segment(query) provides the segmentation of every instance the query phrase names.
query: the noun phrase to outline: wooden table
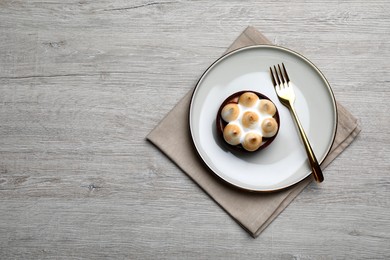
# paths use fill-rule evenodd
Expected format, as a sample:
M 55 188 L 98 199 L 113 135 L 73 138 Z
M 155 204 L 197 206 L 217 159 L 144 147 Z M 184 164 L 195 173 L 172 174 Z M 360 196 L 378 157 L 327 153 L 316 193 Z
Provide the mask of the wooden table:
M 118 258 L 123 259 L 345 259 L 390 259 L 390 136 L 389 132 L 390 56 L 390 2 L 386 0 L 368 1 L 300 1 L 281 3 L 274 1 L 165 1 L 49 0 L 45 1 L 1 0 L 0 8 L 0 259 Z M 325 183 L 319 185 L 313 183 L 256 239 L 252 238 L 152 144 L 144 138 L 172 108 L 194 85 L 200 75 L 248 25 L 255 26 L 275 43 L 298 51 L 314 62 L 328 78 L 338 101 L 359 118 L 363 130 L 353 144 L 325 170 Z

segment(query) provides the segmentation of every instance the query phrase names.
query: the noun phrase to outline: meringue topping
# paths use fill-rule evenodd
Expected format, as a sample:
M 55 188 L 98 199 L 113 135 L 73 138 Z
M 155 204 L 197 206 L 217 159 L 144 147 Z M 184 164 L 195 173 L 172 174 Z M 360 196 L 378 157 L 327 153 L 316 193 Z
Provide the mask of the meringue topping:
M 252 111 L 247 111 L 243 113 L 242 118 L 242 125 L 246 128 L 250 128 L 252 129 L 256 127 L 259 121 L 259 115 L 256 113 Z
M 244 92 L 239 98 L 239 99 L 238 103 L 246 107 L 251 107 L 255 105 L 258 102 L 259 98 L 257 95 L 251 92 Z
M 267 118 L 262 122 L 261 126 L 264 138 L 265 137 L 271 137 L 275 135 L 278 129 L 278 125 L 275 119 L 273 118 Z
M 241 139 L 242 133 L 241 129 L 238 125 L 231 123 L 230 123 L 224 128 L 223 135 L 226 142 L 232 145 L 237 145 L 241 143 Z
M 250 132 L 245 135 L 244 140 L 242 144 L 245 150 L 246 149 L 248 151 L 254 151 L 258 149 L 261 146 L 262 142 L 262 136 L 259 134 L 255 132 Z
M 240 113 L 240 110 L 237 104 L 233 103 L 228 103 L 230 104 L 225 105 L 221 112 L 221 116 L 224 121 L 229 122 L 236 120 L 238 117 Z
M 274 104 L 270 101 L 266 99 L 261 99 L 259 105 L 259 111 L 262 113 L 268 114 L 272 116 L 274 116 L 276 112 L 276 108 Z
M 244 92 L 239 98 L 237 103 L 228 103 L 222 108 L 220 116 L 227 124 L 223 130 L 223 137 L 228 144 L 235 146 L 241 144 L 244 149 L 248 151 L 256 151 L 267 141 L 262 139 L 272 137 L 278 132 L 278 124 L 274 117 L 277 111 L 275 106 L 269 99 L 260 99 L 254 92 Z

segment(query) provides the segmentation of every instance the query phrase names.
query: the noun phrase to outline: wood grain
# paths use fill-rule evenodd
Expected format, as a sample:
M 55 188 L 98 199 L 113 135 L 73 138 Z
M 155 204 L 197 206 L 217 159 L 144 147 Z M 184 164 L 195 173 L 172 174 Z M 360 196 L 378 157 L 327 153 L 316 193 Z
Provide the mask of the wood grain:
M 390 94 L 389 81 L 390 4 L 387 0 L 365 1 L 296 1 L 292 2 L 256 1 L 115 1 L 99 0 L 43 1 L 1 0 L 0 7 L 0 259 L 46 258 L 193 259 L 254 259 L 390 259 L 390 183 L 388 177 L 390 170 L 390 112 L 387 98 Z M 363 130 L 352 145 L 324 171 L 326 181 L 320 185 L 312 184 L 255 240 L 248 235 L 171 162 L 144 138 L 193 85 L 211 62 L 218 58 L 247 25 L 253 25 L 275 43 L 298 51 L 313 61 L 327 77 L 338 101 L 359 118 Z

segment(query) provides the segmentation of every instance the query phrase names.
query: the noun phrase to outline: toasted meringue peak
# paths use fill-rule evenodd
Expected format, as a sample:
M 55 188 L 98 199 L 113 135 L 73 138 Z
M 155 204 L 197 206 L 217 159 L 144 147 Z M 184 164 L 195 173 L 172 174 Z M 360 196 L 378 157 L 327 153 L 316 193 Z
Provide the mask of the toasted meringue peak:
M 246 107 L 251 107 L 255 105 L 255 104 L 259 99 L 259 98 L 255 93 L 249 92 L 244 92 L 239 98 L 239 99 L 238 103 Z
M 226 105 L 222 108 L 221 115 L 222 119 L 226 122 L 230 122 L 233 121 L 237 119 L 240 113 L 240 109 L 238 105 L 234 103 L 230 103 Z
M 256 113 L 252 111 L 247 111 L 243 114 L 242 119 L 242 125 L 246 128 L 252 128 L 252 129 L 256 127 L 256 126 L 259 121 L 259 115 Z
M 240 144 L 241 134 L 242 134 L 241 129 L 238 125 L 229 123 L 224 129 L 223 134 L 223 136 L 226 142 L 232 145 L 236 145 Z
M 275 135 L 278 129 L 278 125 L 275 119 L 273 118 L 267 118 L 265 119 L 264 119 L 261 125 L 262 130 L 263 132 L 263 136 L 266 137 L 271 137 Z
M 263 113 L 268 114 L 272 116 L 274 116 L 276 112 L 276 108 L 274 104 L 269 100 L 265 99 L 261 99 L 259 105 L 259 111 Z
M 258 149 L 261 146 L 262 142 L 262 137 L 260 134 L 252 132 L 250 132 L 245 135 L 244 140 L 242 145 L 246 151 L 254 151 Z

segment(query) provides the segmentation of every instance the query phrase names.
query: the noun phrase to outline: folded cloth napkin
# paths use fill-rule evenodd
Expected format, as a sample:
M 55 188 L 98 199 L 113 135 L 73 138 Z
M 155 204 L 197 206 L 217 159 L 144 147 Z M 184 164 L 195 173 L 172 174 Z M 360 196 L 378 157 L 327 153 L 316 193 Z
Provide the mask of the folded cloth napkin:
M 190 135 L 188 121 L 189 108 L 191 97 L 192 89 L 148 135 L 147 139 L 156 146 L 175 163 L 215 201 L 238 223 L 254 237 L 257 237 L 289 204 L 313 179 L 311 175 L 292 187 L 277 192 L 269 193 L 256 193 L 243 191 L 235 188 L 223 182 L 208 169 L 199 158 L 193 146 L 192 140 Z M 338 126 L 335 140 L 330 152 L 327 157 L 321 165 L 321 169 L 325 167 L 351 143 L 360 131 L 360 127 L 358 121 L 341 105 L 337 103 L 338 113 Z M 253 27 L 248 27 L 244 31 L 233 43 L 228 49 L 227 52 L 246 46 L 258 44 L 270 44 L 270 41 Z

